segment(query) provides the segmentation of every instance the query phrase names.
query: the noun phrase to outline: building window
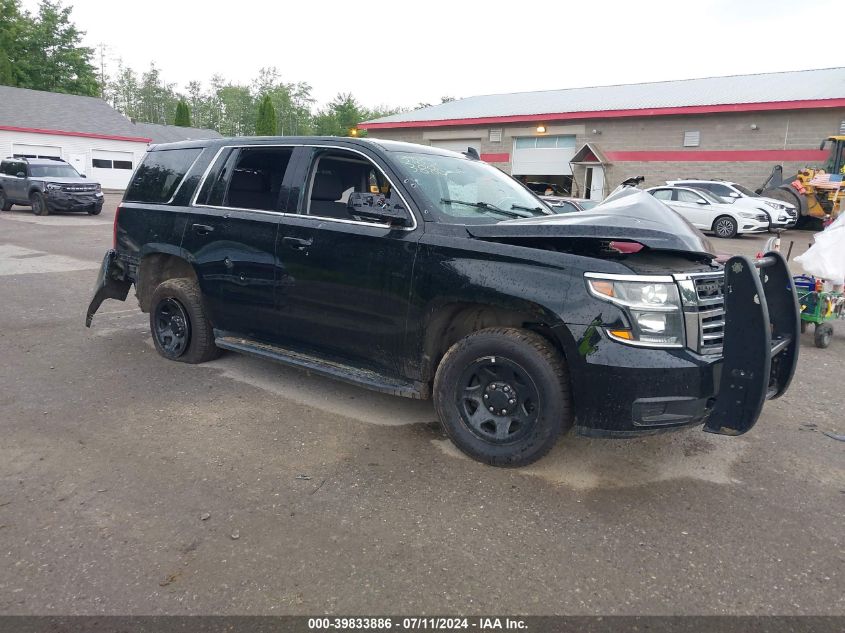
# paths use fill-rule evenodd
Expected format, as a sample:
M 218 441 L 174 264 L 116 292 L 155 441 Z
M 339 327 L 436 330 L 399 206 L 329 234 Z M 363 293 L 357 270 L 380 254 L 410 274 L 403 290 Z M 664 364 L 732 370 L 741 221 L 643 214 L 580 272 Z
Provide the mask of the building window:
M 698 147 L 700 144 L 700 131 L 685 131 L 683 139 L 683 147 Z
M 112 169 L 112 160 L 99 159 L 95 158 L 92 161 L 92 166 L 95 168 L 99 168 Z
M 131 170 L 133 167 L 132 161 L 114 160 L 113 163 L 113 168 L 118 169 Z
M 92 166 L 95 168 L 108 169 L 112 169 L 133 170 L 133 165 L 132 161 L 103 159 L 99 158 L 92 158 Z
M 845 135 L 845 120 L 844 120 L 840 122 L 839 134 L 841 135 Z
M 552 149 L 573 148 L 576 146 L 575 135 L 560 135 L 556 136 L 517 137 L 515 140 L 515 149 Z

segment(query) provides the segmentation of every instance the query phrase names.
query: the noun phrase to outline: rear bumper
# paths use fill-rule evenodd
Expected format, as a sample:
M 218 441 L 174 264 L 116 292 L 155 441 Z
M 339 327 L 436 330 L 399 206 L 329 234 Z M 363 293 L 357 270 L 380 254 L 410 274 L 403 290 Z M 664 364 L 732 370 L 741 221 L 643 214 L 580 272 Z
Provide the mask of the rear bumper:
M 608 339 L 600 325 L 572 325 L 555 331 L 563 346 L 570 371 L 577 431 L 587 436 L 624 437 L 656 433 L 691 425 L 704 424 L 707 432 L 738 436 L 751 429 L 759 417 L 765 400 L 778 397 L 788 388 L 797 363 L 800 320 L 793 282 L 783 257 L 776 253 L 770 253 L 756 263 L 744 257 L 732 257 L 725 266 L 725 318 L 723 355 L 700 355 L 686 348 L 660 349 L 633 347 Z
M 94 292 L 86 314 L 86 327 L 90 327 L 93 317 L 105 299 L 114 299 L 125 301 L 132 283 L 125 279 L 122 263 L 117 258 L 116 250 L 110 249 L 106 252 L 100 268 L 94 288 Z

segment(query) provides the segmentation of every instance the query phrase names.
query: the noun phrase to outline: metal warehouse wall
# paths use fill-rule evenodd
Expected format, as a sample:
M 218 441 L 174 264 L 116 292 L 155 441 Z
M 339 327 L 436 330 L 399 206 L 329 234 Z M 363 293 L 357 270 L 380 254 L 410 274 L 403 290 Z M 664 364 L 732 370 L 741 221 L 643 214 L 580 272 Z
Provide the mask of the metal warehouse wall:
M 0 130 L 0 157 L 12 156 L 12 144 L 20 144 L 57 147 L 61 149 L 61 158 L 69 162 L 74 155 L 84 156 L 84 172 L 86 176 L 101 183 L 104 188 L 125 189 L 134 170 L 95 169 L 92 164 L 92 155 L 98 152 L 119 152 L 130 153 L 133 158 L 133 169 L 142 159 L 146 152 L 147 146 L 145 142 L 125 141 L 84 137 Z M 73 164 L 81 172 L 79 165 Z
M 759 187 L 776 164 L 782 164 L 787 175 L 808 164 L 822 162 L 811 155 L 825 137 L 839 133 L 845 119 L 845 108 L 828 109 L 733 113 L 704 115 L 615 118 L 550 123 L 539 119 L 534 125 L 470 126 L 431 128 L 378 129 L 367 132 L 372 137 L 426 144 L 442 139 L 481 139 L 481 151 L 490 162 L 510 172 L 514 137 L 537 135 L 536 126 L 542 122 L 547 128 L 546 135 L 575 134 L 578 146 L 589 141 L 608 156 L 606 179 L 608 191 L 628 176 L 646 175 L 646 185 L 662 184 L 664 180 L 682 177 L 714 177 L 734 180 L 751 188 Z M 699 147 L 682 147 L 685 131 L 700 131 Z M 498 143 L 489 142 L 491 129 L 503 129 L 502 140 Z M 745 152 L 741 154 L 707 154 L 703 152 Z M 810 158 L 796 158 L 796 150 L 805 150 L 797 155 Z

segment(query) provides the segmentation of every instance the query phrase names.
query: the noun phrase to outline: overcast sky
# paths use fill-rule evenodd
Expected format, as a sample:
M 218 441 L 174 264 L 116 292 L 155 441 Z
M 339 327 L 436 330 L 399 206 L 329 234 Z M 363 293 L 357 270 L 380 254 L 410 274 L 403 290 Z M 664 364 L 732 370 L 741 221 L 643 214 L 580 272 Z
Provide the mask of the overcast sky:
M 286 81 L 306 81 L 312 85 L 315 98 L 322 104 L 339 92 L 352 92 L 364 105 L 414 106 L 421 102 L 438 103 L 441 96 L 465 97 L 471 95 L 827 67 L 845 65 L 845 48 L 824 25 L 842 20 L 843 0 L 689 0 L 663 1 L 642 0 L 544 1 L 521 2 L 449 0 L 368 0 L 364 2 L 307 0 L 287 2 L 144 0 L 129 3 L 112 0 L 64 0 L 73 7 L 72 17 L 90 47 L 105 43 L 111 68 L 119 60 L 141 72 L 154 60 L 168 81 L 183 85 L 194 78 L 206 82 L 216 72 L 235 82 L 248 82 L 262 66 L 277 66 Z M 24 0 L 24 7 L 34 10 L 38 0 Z

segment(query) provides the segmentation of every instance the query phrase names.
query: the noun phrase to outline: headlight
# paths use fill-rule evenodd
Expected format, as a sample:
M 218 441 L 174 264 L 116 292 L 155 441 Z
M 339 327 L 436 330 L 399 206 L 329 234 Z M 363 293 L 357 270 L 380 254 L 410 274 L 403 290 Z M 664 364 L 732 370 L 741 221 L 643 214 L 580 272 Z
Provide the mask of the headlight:
M 764 204 L 774 209 L 778 209 L 782 208 L 782 205 L 772 202 L 768 201 L 764 201 Z
M 626 276 L 605 275 L 594 273 L 585 273 L 588 291 L 597 298 L 614 304 L 622 308 L 630 322 L 630 327 L 621 329 L 606 329 L 607 335 L 616 340 L 634 345 L 658 347 L 682 347 L 684 339 L 683 317 L 678 289 L 674 281 L 661 278 L 635 280 Z
M 46 189 L 49 191 L 56 191 L 61 190 L 61 185 L 52 183 L 48 183 L 47 185 L 46 183 Z

